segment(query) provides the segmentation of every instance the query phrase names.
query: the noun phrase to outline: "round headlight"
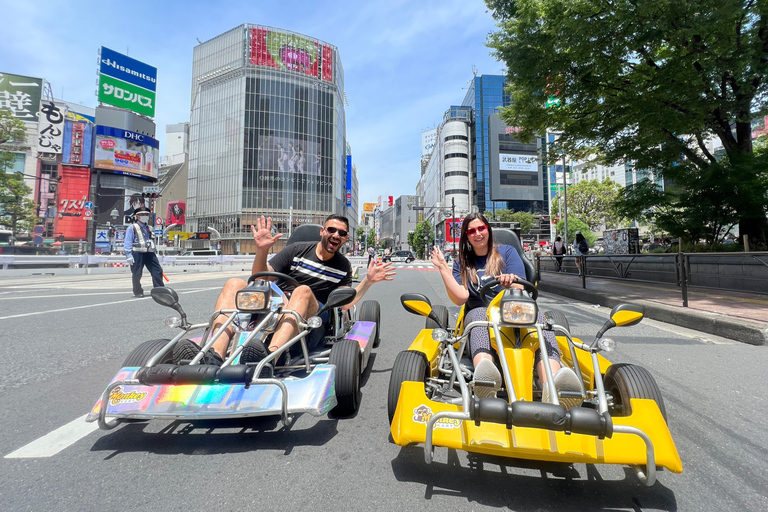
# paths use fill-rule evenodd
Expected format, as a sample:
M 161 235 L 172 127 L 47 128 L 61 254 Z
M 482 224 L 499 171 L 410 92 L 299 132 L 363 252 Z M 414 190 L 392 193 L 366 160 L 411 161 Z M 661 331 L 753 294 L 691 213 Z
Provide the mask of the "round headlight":
M 615 340 L 611 338 L 601 338 L 598 342 L 598 347 L 603 351 L 609 352 L 614 350 L 616 346 Z
M 180 326 L 181 326 L 181 321 L 180 317 L 176 316 L 168 317 L 165 321 L 165 325 L 170 328 L 176 328 Z
M 442 342 L 448 339 L 449 338 L 449 334 L 445 329 L 439 328 L 433 329 L 432 336 L 432 337 L 434 341 Z
M 314 317 L 310 317 L 307 321 L 307 325 L 310 329 L 314 329 L 318 328 L 322 326 L 322 319 L 318 316 L 312 316 Z

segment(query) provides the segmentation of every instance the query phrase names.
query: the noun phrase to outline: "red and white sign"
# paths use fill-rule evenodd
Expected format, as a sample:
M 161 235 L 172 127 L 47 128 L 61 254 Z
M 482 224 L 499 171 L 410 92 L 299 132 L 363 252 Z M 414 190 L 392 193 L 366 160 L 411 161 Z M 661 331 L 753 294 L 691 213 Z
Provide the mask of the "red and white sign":
M 158 226 L 162 226 L 163 224 L 163 219 L 161 217 L 157 217 L 155 221 L 155 224 Z
M 93 216 L 93 211 L 87 209 L 83 211 L 83 216 L 87 218 L 89 218 Z
M 116 142 L 114 140 L 108 139 L 103 139 L 99 141 L 99 145 L 104 148 L 112 148 L 116 146 Z

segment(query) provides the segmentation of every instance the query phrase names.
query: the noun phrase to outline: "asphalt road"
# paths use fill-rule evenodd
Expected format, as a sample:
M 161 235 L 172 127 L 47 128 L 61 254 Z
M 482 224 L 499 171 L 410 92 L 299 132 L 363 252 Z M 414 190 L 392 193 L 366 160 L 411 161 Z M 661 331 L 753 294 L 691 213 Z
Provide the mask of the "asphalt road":
M 768 445 L 765 386 L 768 348 L 746 345 L 646 320 L 637 326 L 611 331 L 619 346 L 609 359 L 643 365 L 654 375 L 664 396 L 671 430 L 684 464 L 683 474 L 659 473 L 656 485 L 648 489 L 639 483 L 631 469 L 611 466 L 557 465 L 488 457 L 438 448 L 434 464 L 424 464 L 422 446 L 401 448 L 390 441 L 385 398 L 393 361 L 423 325 L 423 319 L 404 312 L 397 297 L 408 290 L 425 293 L 433 302 L 448 303 L 437 272 L 401 267 L 394 282 L 375 285 L 365 298 L 379 300 L 382 307 L 382 341 L 365 375 L 361 408 L 354 418 L 302 416 L 287 430 L 274 418 L 194 423 L 161 422 L 127 424 L 111 431 L 92 430 L 82 421 L 131 349 L 144 340 L 172 336 L 163 323 L 170 311 L 146 299 L 133 299 L 128 275 L 6 277 L 0 272 L 0 465 L 0 510 L 121 510 L 140 507 L 152 510 L 493 510 L 755 510 L 768 510 Z M 192 321 L 199 321 L 209 314 L 224 279 L 243 273 L 170 273 L 169 277 Z M 607 318 L 608 310 L 542 293 L 540 306 L 565 311 L 576 334 L 588 339 Z

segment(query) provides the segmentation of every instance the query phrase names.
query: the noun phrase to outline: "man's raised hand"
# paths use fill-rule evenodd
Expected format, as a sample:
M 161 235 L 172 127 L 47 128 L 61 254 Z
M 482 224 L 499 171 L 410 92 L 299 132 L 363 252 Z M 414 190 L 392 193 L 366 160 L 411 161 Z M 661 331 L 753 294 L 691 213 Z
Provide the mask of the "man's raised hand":
M 282 237 L 282 234 L 272 235 L 272 222 L 271 217 L 266 218 L 262 215 L 257 221 L 256 226 L 251 226 L 254 240 L 258 250 L 267 250 L 273 246 L 278 239 Z

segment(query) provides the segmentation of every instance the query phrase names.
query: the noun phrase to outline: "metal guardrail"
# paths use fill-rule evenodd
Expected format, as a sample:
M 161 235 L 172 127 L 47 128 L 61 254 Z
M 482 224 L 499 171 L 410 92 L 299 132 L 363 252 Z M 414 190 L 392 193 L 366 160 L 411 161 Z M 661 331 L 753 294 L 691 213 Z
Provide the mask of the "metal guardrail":
M 586 289 L 586 279 L 591 278 L 609 279 L 670 284 L 680 287 L 684 306 L 687 306 L 687 287 L 695 287 L 762 294 L 768 295 L 768 252 L 728 252 L 726 253 L 662 253 L 627 255 L 612 255 L 564 256 L 562 260 L 562 271 L 568 273 L 579 273 L 576 263 L 577 257 L 583 271 L 581 275 L 582 287 Z M 556 258 L 552 255 L 535 255 L 535 263 L 538 271 L 556 271 Z
M 121 255 L 109 256 L 85 254 L 76 256 L 62 255 L 18 255 L 0 256 L 0 267 L 4 270 L 19 268 L 81 268 L 104 267 L 128 267 L 125 256 Z M 161 266 L 204 265 L 227 265 L 245 264 L 250 266 L 253 261 L 253 255 L 221 255 L 217 256 L 158 256 Z

